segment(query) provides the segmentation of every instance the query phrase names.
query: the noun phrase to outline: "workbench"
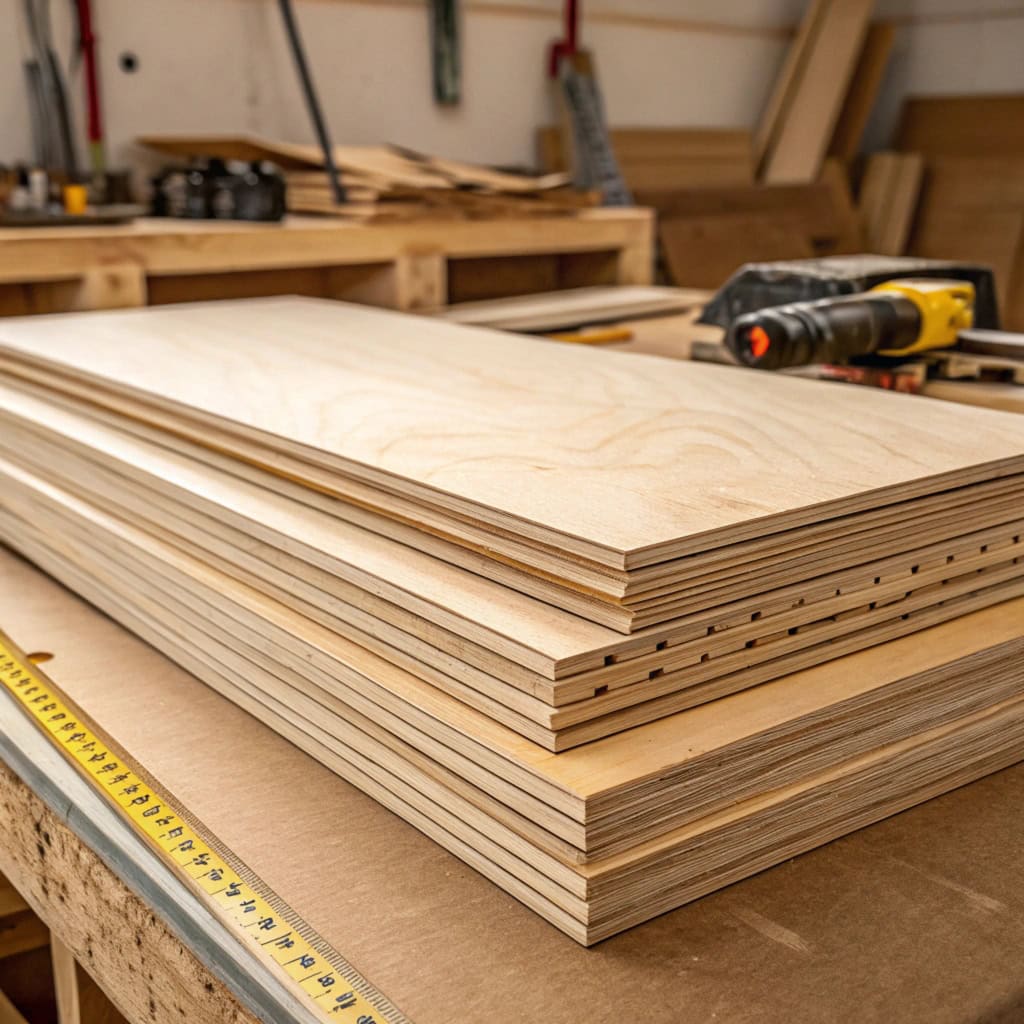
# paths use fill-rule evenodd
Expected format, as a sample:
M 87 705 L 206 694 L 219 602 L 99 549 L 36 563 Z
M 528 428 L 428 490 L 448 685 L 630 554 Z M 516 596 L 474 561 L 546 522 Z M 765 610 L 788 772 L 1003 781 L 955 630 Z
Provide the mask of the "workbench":
M 127 225 L 0 229 L 0 316 L 267 295 L 298 294 L 341 299 L 406 310 L 427 310 L 452 302 L 586 285 L 650 283 L 653 270 L 653 212 L 643 209 L 602 208 L 555 216 L 467 220 L 442 219 L 370 224 L 350 223 L 337 218 L 289 216 L 280 224 L 160 219 L 141 219 Z
M 417 1024 L 543 1021 L 547 1024 L 645 1024 L 884 1022 L 943 1024 L 1010 1024 L 1024 1016 L 1024 899 L 1020 809 L 1024 800 L 1024 766 L 1008 769 L 743 881 L 587 950 L 573 943 L 460 861 L 138 640 L 44 579 L 23 569 L 10 573 L 21 604 L 6 629 L 54 657 L 44 664 L 59 686 L 80 675 L 80 710 L 123 742 L 127 763 L 144 763 L 151 777 L 335 949 Z M 164 912 L 168 888 L 147 883 L 137 860 L 102 849 L 116 830 L 89 824 L 70 789 L 52 785 L 55 751 L 48 758 L 0 764 L 0 870 L 132 1024 L 190 1021 L 241 1024 L 256 1020 L 252 995 L 267 983 L 260 975 L 235 976 L 205 946 L 183 940 L 180 907 Z M 0 733 L 10 733 L 11 721 L 0 718 Z

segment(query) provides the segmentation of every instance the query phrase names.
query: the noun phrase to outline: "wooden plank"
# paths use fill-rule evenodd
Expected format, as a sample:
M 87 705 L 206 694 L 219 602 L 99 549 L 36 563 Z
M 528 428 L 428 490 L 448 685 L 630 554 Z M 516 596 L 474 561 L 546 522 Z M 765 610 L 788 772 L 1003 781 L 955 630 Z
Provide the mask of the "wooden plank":
M 789 46 L 779 75 L 775 82 L 766 107 L 760 117 L 754 139 L 754 152 L 758 167 L 762 167 L 770 151 L 777 142 L 783 122 L 794 99 L 826 12 L 827 0 L 811 0 L 800 23 L 796 36 Z
M 814 180 L 818 175 L 843 104 L 867 30 L 874 4 L 872 0 L 832 0 L 823 10 L 806 59 L 798 73 L 791 97 L 782 114 L 776 137 L 767 150 L 761 179 L 770 184 L 796 183 Z
M 650 315 L 657 315 L 689 308 L 703 302 L 704 296 L 689 291 L 655 286 L 614 286 L 570 289 L 480 302 L 455 304 L 438 313 L 439 317 L 450 322 L 517 331 L 547 331 Z
M 1019 128 L 1024 115 L 1024 95 L 1018 94 L 912 97 L 906 101 L 897 135 L 898 148 L 922 153 L 926 158 L 941 156 L 1004 157 L 1024 157 L 1024 145 Z
M 51 937 L 51 954 L 53 969 L 53 978 L 56 996 L 58 1024 L 83 1024 L 78 983 L 77 965 L 73 955 L 66 945 L 59 938 Z
M 863 216 L 869 251 L 885 255 L 898 256 L 905 254 L 918 206 L 924 172 L 923 158 L 918 154 L 892 153 L 876 153 L 869 157 L 862 186 L 860 209 Z
M 845 162 L 852 161 L 859 153 L 863 135 L 883 82 L 895 39 L 896 27 L 892 22 L 873 22 L 869 27 L 852 78 L 851 83 L 836 124 L 828 150 L 828 154 Z
M 645 209 L 588 209 L 559 218 L 556 225 L 529 218 L 503 219 L 496 223 L 477 223 L 472 221 L 378 225 L 343 224 L 314 217 L 288 217 L 281 225 L 218 221 L 178 221 L 146 217 L 131 224 L 100 229 L 64 228 L 0 229 L 0 282 L 63 281 L 81 277 L 94 266 L 137 261 L 148 276 L 264 269 L 372 264 L 394 259 L 409 249 L 442 249 L 450 259 L 618 250 L 650 238 L 652 215 Z

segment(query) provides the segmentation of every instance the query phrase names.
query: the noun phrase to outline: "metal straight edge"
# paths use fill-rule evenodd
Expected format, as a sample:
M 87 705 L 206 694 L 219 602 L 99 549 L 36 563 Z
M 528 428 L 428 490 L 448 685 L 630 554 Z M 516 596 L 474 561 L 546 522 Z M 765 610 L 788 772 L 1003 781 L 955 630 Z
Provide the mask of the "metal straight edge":
M 253 951 L 249 950 L 180 882 L 154 851 L 150 850 L 125 819 L 101 797 L 27 717 L 11 695 L 0 686 L 0 756 L 31 790 L 148 906 L 154 909 L 174 934 L 227 987 L 247 1010 L 268 1024 L 322 1024 L 322 1018 L 265 967 Z

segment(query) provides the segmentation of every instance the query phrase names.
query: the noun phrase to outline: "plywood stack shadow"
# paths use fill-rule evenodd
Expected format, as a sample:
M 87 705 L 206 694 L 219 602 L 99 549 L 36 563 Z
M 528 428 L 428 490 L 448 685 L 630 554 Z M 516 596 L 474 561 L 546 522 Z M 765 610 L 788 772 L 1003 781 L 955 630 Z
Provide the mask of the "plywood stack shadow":
M 954 783 L 964 764 L 989 765 L 1018 753 L 1016 723 L 1021 625 L 1022 568 L 1024 424 L 1010 416 L 711 367 L 603 353 L 337 304 L 278 300 L 10 322 L 1 327 L 0 538 L 454 852 L 575 938 L 589 943 Z

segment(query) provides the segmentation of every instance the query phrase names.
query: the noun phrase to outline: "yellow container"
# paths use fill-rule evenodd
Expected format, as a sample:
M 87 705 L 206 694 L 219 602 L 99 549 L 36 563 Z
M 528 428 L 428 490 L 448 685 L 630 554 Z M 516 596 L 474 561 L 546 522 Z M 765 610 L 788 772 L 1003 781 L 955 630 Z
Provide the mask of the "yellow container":
M 87 186 L 79 184 L 66 184 L 63 189 L 64 208 L 66 213 L 72 215 L 80 215 L 85 213 L 88 202 Z

